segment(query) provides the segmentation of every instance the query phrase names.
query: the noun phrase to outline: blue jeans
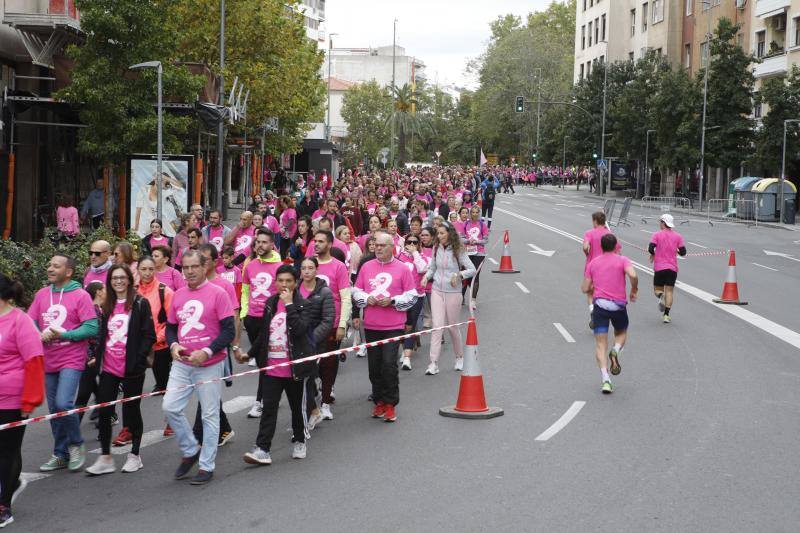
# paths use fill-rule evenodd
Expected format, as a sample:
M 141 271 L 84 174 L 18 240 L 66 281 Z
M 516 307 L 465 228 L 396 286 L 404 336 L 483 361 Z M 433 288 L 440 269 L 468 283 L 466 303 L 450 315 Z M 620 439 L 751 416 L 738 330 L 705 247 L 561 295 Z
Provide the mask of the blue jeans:
M 162 407 L 170 426 L 174 431 L 178 445 L 183 457 L 194 456 L 200 448 L 199 468 L 208 472 L 214 472 L 219 433 L 219 414 L 221 394 L 221 381 L 176 391 L 171 390 L 178 387 L 223 376 L 224 360 L 207 367 L 194 367 L 181 363 L 172 363 L 166 393 L 163 400 Z M 197 394 L 202 413 L 203 445 L 201 449 L 193 434 L 192 428 L 184 413 L 193 391 Z
M 63 369 L 58 372 L 46 373 L 45 378 L 47 402 L 50 414 L 73 409 L 83 371 L 72 369 Z M 65 459 L 69 458 L 69 446 L 79 446 L 83 444 L 80 428 L 79 416 L 74 414 L 64 417 L 51 420 L 51 427 L 54 438 L 54 448 L 53 455 Z

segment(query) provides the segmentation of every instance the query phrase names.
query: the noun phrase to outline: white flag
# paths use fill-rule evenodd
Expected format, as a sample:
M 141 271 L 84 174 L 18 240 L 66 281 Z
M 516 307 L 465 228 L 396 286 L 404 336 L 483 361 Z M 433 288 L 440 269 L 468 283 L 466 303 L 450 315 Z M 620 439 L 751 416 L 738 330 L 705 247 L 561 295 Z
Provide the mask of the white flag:
M 487 164 L 487 159 L 481 147 L 480 156 L 480 166 L 483 166 Z

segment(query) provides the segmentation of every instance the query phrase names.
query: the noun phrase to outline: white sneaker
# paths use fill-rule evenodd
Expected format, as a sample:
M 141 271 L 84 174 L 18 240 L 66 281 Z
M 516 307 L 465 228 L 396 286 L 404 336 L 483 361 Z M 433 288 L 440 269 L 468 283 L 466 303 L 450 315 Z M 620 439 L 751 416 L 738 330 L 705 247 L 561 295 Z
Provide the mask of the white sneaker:
M 311 414 L 308 419 L 307 428 L 310 431 L 314 429 L 323 419 L 322 415 L 319 413 Z
M 407 371 L 411 371 L 412 369 L 410 359 L 409 357 L 403 357 L 401 361 L 401 366 L 402 370 Z
M 463 357 L 459 358 L 456 358 L 454 368 L 455 371 L 462 371 L 463 369 Z
M 256 367 L 256 361 L 254 357 L 251 357 L 248 362 L 247 365 L 250 367 Z
M 113 473 L 116 471 L 115 463 L 112 457 L 101 455 L 92 466 L 86 468 L 85 472 L 90 475 L 96 476 Z
M 330 405 L 325 403 L 321 403 L 320 413 L 323 420 L 333 420 L 333 416 Z
M 247 414 L 247 418 L 260 418 L 262 414 L 263 410 L 263 406 L 262 402 L 255 401 L 249 412 Z
M 437 363 L 431 362 L 428 366 L 425 372 L 425 375 L 435 375 L 439 373 L 439 369 Z
M 143 468 L 143 463 L 139 455 L 136 455 L 132 453 L 128 453 L 126 461 L 120 472 L 127 473 L 132 473 L 137 471 Z
M 366 357 L 367 353 L 367 352 L 366 348 L 362 347 L 363 348 L 359 348 L 356 353 L 357 357 L 362 358 Z
M 307 455 L 307 448 L 305 442 L 296 442 L 294 445 L 292 456 L 293 459 L 305 459 Z

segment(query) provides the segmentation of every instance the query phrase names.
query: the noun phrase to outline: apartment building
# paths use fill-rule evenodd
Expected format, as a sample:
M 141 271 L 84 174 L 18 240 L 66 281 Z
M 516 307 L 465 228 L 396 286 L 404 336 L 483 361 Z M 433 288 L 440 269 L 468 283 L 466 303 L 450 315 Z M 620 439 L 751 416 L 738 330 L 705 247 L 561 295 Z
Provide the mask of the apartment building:
M 682 14 L 681 6 L 679 0 L 577 0 L 576 23 L 574 78 L 575 83 L 590 74 L 597 62 L 635 60 L 644 56 L 648 50 L 655 50 L 664 55 L 672 62 L 677 64 L 681 60 Z
M 754 4 L 749 34 L 752 44 L 749 50 L 762 61 L 754 65 L 753 71 L 756 79 L 756 92 L 761 88 L 763 81 L 771 77 L 787 74 L 793 65 L 800 64 L 800 0 L 759 0 Z M 766 106 L 754 106 L 754 117 L 758 119 L 768 112 Z
M 744 49 L 749 51 L 751 40 L 751 22 L 754 2 L 746 0 L 675 0 L 675 4 L 681 4 L 683 24 L 682 29 L 682 36 L 681 65 L 688 70 L 690 75 L 694 75 L 699 70 L 705 67 L 707 58 L 707 48 L 709 28 L 712 33 L 715 29 L 719 20 L 723 17 L 741 26 L 736 41 Z M 764 0 L 757 3 L 764 4 Z

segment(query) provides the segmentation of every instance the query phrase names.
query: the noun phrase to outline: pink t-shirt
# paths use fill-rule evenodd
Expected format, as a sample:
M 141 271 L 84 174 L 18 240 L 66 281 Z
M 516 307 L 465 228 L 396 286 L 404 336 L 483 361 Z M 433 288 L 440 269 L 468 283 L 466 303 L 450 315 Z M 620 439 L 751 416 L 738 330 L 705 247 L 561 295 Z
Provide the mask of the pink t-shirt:
M 269 338 L 267 364 L 268 366 L 285 362 L 289 359 L 288 340 L 287 318 L 286 307 L 282 300 L 278 299 L 276 312 L 270 323 L 270 333 Z M 283 378 L 292 378 L 292 373 L 290 365 L 273 369 L 267 370 L 267 375 Z
M 223 319 L 233 316 L 233 310 L 228 294 L 215 284 L 204 282 L 200 287 L 193 289 L 187 286 L 182 288 L 175 292 L 168 314 L 168 323 L 178 324 L 178 342 L 190 352 L 209 347 L 211 343 L 219 334 L 221 330 L 220 323 Z M 223 360 L 225 356 L 225 350 L 220 350 L 209 358 L 202 366 L 210 366 Z
M 329 262 L 319 264 L 317 272 L 317 277 L 324 280 L 332 292 L 335 305 L 335 320 L 333 324 L 333 329 L 338 328 L 341 316 L 341 307 L 342 303 L 340 291 L 343 289 L 349 289 L 350 285 L 350 280 L 348 270 L 345 264 L 335 258 L 331 258 Z
M 282 237 L 287 238 L 291 238 L 297 230 L 297 215 L 295 209 L 289 208 L 283 211 L 280 216 L 280 225 L 283 230 L 281 233 Z
M 470 239 L 478 241 L 485 240 L 489 234 L 489 230 L 487 224 L 482 221 L 475 222 L 469 219 L 464 225 L 463 230 L 463 234 L 468 240 Z M 485 244 L 466 244 L 465 249 L 468 254 L 485 254 Z
M 171 267 L 167 266 L 163 272 L 156 272 L 156 277 L 158 281 L 174 291 L 185 286 L 186 284 L 185 280 L 180 272 Z
M 56 213 L 57 221 L 57 226 L 60 231 L 67 235 L 73 236 L 78 234 L 80 230 L 80 223 L 77 208 L 73 206 L 69 206 L 65 207 L 59 206 Z
M 13 410 L 20 409 L 24 383 L 24 365 L 34 357 L 43 355 L 43 348 L 39 333 L 31 319 L 24 312 L 17 308 L 13 308 L 0 319 L 0 410 Z
M 275 236 L 280 235 L 280 225 L 278 221 L 273 215 L 268 215 L 264 218 L 263 225 L 272 231 Z
M 56 290 L 51 292 L 52 286 L 47 286 L 38 291 L 27 313 L 42 331 L 49 327 L 56 331 L 64 332 L 79 327 L 83 322 L 97 318 L 92 300 L 86 291 L 78 289 L 67 291 Z M 44 360 L 45 372 L 54 373 L 66 368 L 83 371 L 88 347 L 88 340 L 74 341 L 58 339 L 44 346 Z
M 252 246 L 254 241 L 255 227 L 251 225 L 250 227 L 240 231 L 234 241 L 234 246 L 235 254 L 249 256 L 252 250 Z
M 366 245 L 367 247 L 367 242 L 372 235 L 370 234 L 372 233 L 366 233 L 366 234 L 359 236 L 356 242 L 364 253 L 365 252 L 367 251 Z
M 88 287 L 89 284 L 93 282 L 99 282 L 105 285 L 107 279 L 107 275 L 109 268 L 102 272 L 94 273 L 91 269 L 87 269 L 84 275 L 83 284 L 84 288 Z
M 129 331 L 129 327 L 130 311 L 126 311 L 125 306 L 125 300 L 118 300 L 111 315 L 108 320 L 105 354 L 103 358 L 103 371 L 118 377 L 124 377 L 126 366 L 126 347 Z
M 237 310 L 240 308 L 240 303 L 236 295 L 234 285 L 222 277 L 218 275 L 218 276 L 211 280 L 209 282 L 223 289 L 227 295 L 231 303 L 232 309 Z
M 627 257 L 613 252 L 603 254 L 595 259 L 588 265 L 586 277 L 592 280 L 594 288 L 593 297 L 607 299 L 622 304 L 627 303 L 626 284 L 626 278 L 625 269 L 632 264 Z
M 430 263 L 432 252 L 426 257 L 421 252 L 418 261 L 425 265 L 425 269 L 420 273 L 414 257 L 404 250 L 397 257 L 410 271 L 416 283 L 417 296 L 424 296 L 426 288 L 422 285 L 421 281 Z M 422 249 L 426 251 L 431 249 Z
M 452 222 L 452 224 L 458 234 L 463 234 L 464 232 L 464 227 L 465 223 L 459 220 Z
M 242 283 L 242 274 L 241 270 L 237 265 L 233 265 L 229 268 L 224 265 L 219 265 L 216 269 L 217 274 L 224 279 L 235 286 Z
M 683 237 L 677 232 L 670 229 L 665 229 L 653 234 L 651 241 L 656 247 L 654 256 L 653 271 L 666 270 L 666 269 L 678 272 L 677 250 L 685 245 Z
M 349 247 L 346 244 L 334 237 L 334 242 L 333 240 L 332 246 L 339 249 L 344 253 L 346 258 L 350 255 Z M 312 240 L 312 243 L 308 246 L 306 250 L 305 257 L 312 257 L 316 255 L 315 247 Z
M 389 263 L 381 264 L 377 259 L 371 260 L 364 264 L 360 271 L 356 280 L 355 287 L 376 298 L 392 298 L 415 288 L 414 280 L 408 268 L 400 261 L 394 258 Z M 367 305 L 363 312 L 364 328 L 378 330 L 399 330 L 404 328 L 406 317 L 406 312 L 398 311 L 391 305 L 384 307 Z
M 594 259 L 602 255 L 603 253 L 601 245 L 601 240 L 604 235 L 611 233 L 611 232 L 606 226 L 598 226 L 586 231 L 584 235 L 584 242 L 588 242 L 589 246 L 589 252 L 586 258 L 584 275 L 588 272 L 588 264 Z M 621 250 L 621 246 L 618 241 L 616 249 L 617 253 Z
M 208 243 L 214 245 L 218 252 L 221 253 L 224 245 L 224 240 L 223 236 L 224 232 L 224 228 L 221 224 L 218 227 L 208 226 Z
M 248 316 L 259 318 L 263 316 L 264 308 L 266 302 L 275 292 L 275 283 L 277 270 L 283 263 L 279 261 L 271 262 L 263 262 L 257 258 L 249 262 L 242 275 L 242 283 L 250 286 L 248 312 Z
M 157 246 L 165 246 L 169 247 L 169 242 L 168 238 L 162 235 L 161 237 L 151 237 L 150 242 L 150 248 L 151 250 Z

